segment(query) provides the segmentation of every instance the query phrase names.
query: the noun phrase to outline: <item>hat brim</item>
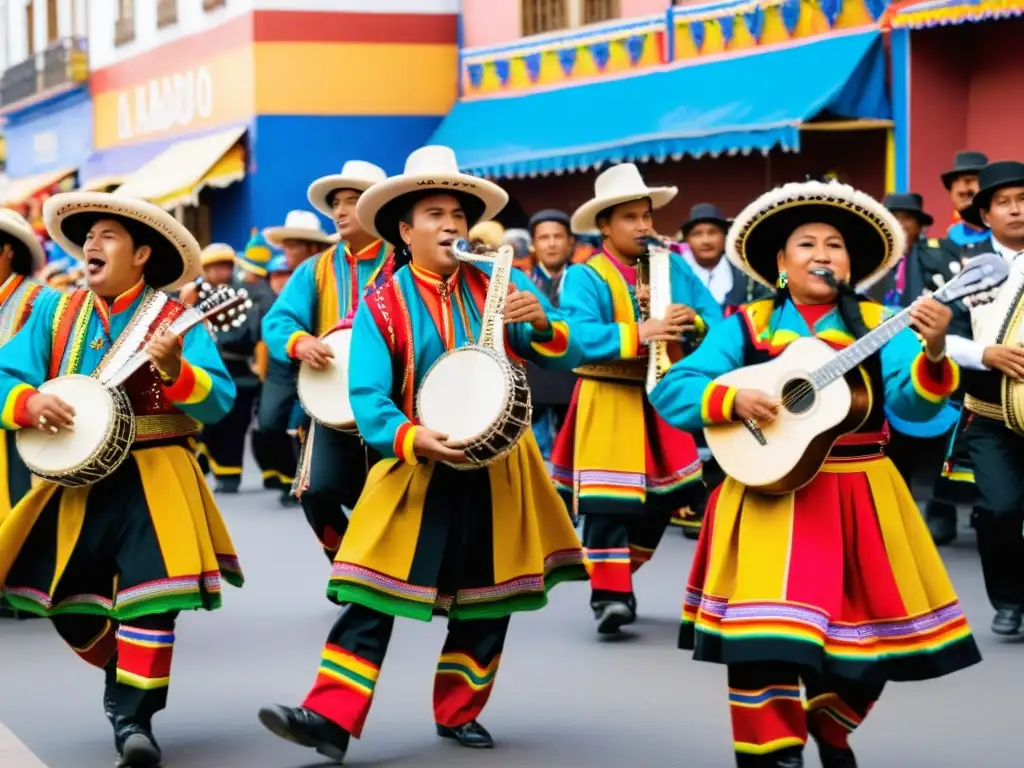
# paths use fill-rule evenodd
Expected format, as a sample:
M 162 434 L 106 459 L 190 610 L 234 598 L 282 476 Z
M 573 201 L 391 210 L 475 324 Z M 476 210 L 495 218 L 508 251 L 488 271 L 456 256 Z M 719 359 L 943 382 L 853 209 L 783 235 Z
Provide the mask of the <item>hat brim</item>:
M 957 178 L 970 175 L 977 176 L 984 166 L 970 166 L 956 169 L 952 169 L 945 172 L 940 175 L 941 180 L 944 186 L 947 190 L 951 190 L 952 184 Z
M 333 193 L 342 189 L 351 189 L 361 193 L 367 190 L 379 182 L 373 180 L 349 177 L 338 174 L 334 174 L 318 178 L 311 183 L 307 190 L 307 198 L 310 204 L 320 212 L 329 218 L 333 218 L 333 211 L 329 200 Z
M 748 206 L 736 219 L 728 234 L 726 252 L 730 262 L 753 279 L 769 287 L 775 288 L 778 277 L 777 257 L 792 232 L 801 225 L 816 222 L 831 224 L 843 235 L 851 266 L 850 284 L 862 290 L 876 283 L 898 263 L 905 250 L 906 237 L 902 227 L 890 211 L 868 195 L 844 184 L 816 182 L 789 183 L 763 195 Z
M 16 273 L 24 275 L 32 275 L 44 267 L 46 263 L 45 253 L 33 231 L 28 227 L 23 226 L 18 222 L 0 215 L 0 231 L 13 238 L 12 247 L 14 251 L 14 257 L 12 261 L 13 268 Z
M 205 256 L 201 256 L 201 266 L 205 268 L 214 264 L 229 263 L 235 264 L 238 260 L 236 257 L 228 253 L 217 253 Z
M 265 267 L 256 265 L 243 259 L 239 259 L 238 264 L 241 269 L 246 272 L 259 277 L 265 277 L 268 273 L 267 268 Z
M 931 226 L 934 222 L 934 218 L 926 212 L 920 209 L 912 208 L 888 207 L 888 209 L 893 213 L 905 213 L 910 214 L 924 227 Z
M 66 252 L 84 260 L 83 245 L 90 228 L 101 219 L 115 217 L 126 219 L 144 227 L 156 236 L 151 244 L 152 252 L 144 270 L 144 279 L 152 288 L 172 292 L 201 275 L 199 244 L 187 228 L 168 213 L 157 206 L 143 200 L 123 197 L 103 192 L 69 192 L 55 195 L 44 202 L 43 217 L 47 232 Z
M 333 243 L 329 235 L 319 230 L 280 226 L 282 227 L 270 227 L 263 230 L 264 238 L 273 246 L 280 248 L 285 240 L 296 240 L 329 245 Z
M 652 202 L 652 209 L 656 210 L 668 204 L 678 193 L 678 187 L 657 187 L 648 189 L 641 194 L 634 192 L 622 195 L 608 196 L 591 199 L 579 207 L 571 217 L 571 228 L 574 233 L 595 233 L 598 229 L 596 221 L 597 215 L 606 209 L 614 206 L 646 198 L 650 198 Z
M 1024 176 L 1016 178 L 1004 178 L 997 183 L 980 189 L 974 196 L 970 205 L 964 210 L 959 212 L 960 217 L 965 221 L 979 228 L 988 229 L 982 217 L 982 209 L 990 207 L 993 196 L 1000 190 L 1010 187 L 1024 187 Z
M 731 224 L 731 220 L 714 217 L 703 217 L 685 221 L 681 227 L 682 236 L 685 238 L 692 229 L 699 224 L 706 223 L 711 223 L 721 228 L 723 232 L 727 232 Z
M 466 210 L 468 226 L 494 218 L 508 203 L 508 194 L 496 184 L 487 180 L 459 173 L 449 173 L 426 176 L 397 176 L 376 184 L 361 195 L 356 208 L 356 215 L 360 225 L 367 233 L 381 238 L 397 247 L 402 245 L 398 225 L 399 218 L 407 212 L 407 206 L 415 193 L 453 194 L 461 199 Z

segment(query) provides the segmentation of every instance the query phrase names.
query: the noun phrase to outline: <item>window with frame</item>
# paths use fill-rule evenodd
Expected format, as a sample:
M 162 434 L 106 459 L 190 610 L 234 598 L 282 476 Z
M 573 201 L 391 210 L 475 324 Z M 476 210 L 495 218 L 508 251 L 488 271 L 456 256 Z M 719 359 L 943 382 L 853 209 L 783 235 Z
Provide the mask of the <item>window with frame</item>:
M 48 0 L 47 5 L 47 41 L 49 45 L 59 40 L 58 7 L 57 0 Z
M 209 11 L 226 6 L 226 0 L 203 0 L 203 7 L 204 11 Z
M 565 29 L 569 27 L 567 0 L 521 0 L 522 36 L 530 36 Z
M 118 0 L 117 11 L 117 17 L 115 23 L 115 45 L 122 45 L 130 42 L 135 39 L 135 0 Z
M 177 23 L 178 19 L 178 5 L 177 0 L 157 0 L 157 28 L 163 28 Z
M 583 5 L 582 24 L 590 24 L 603 22 L 615 19 L 620 16 L 619 0 L 583 0 Z

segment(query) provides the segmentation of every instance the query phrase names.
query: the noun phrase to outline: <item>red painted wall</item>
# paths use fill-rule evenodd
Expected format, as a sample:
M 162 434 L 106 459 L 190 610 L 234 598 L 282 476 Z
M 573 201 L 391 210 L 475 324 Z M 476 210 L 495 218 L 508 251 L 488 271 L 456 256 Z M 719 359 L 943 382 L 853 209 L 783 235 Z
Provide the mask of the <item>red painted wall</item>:
M 933 234 L 942 234 L 954 211 L 939 176 L 950 167 L 957 151 L 971 149 L 986 152 L 992 160 L 1009 159 L 1024 160 L 1024 102 L 1019 95 L 1024 76 L 1024 48 L 1019 44 L 1024 31 L 1024 19 L 1003 20 L 911 32 L 911 121 L 910 134 L 911 190 L 923 194 L 927 209 L 937 218 Z
M 720 205 L 728 216 L 733 216 L 760 194 L 777 185 L 835 172 L 844 180 L 874 196 L 884 194 L 885 156 L 885 131 L 878 130 L 854 132 L 804 132 L 801 136 L 802 149 L 798 154 L 773 152 L 767 157 L 759 155 L 693 159 L 689 157 L 677 162 L 640 164 L 641 172 L 649 185 L 674 185 L 680 188 L 678 196 L 667 206 L 655 213 L 656 226 L 664 235 L 673 235 L 687 216 L 690 206 L 699 202 L 711 202 Z M 507 179 L 499 182 L 511 195 L 510 205 L 498 218 L 507 226 L 523 226 L 529 215 L 545 208 L 558 208 L 570 213 L 593 196 L 594 172 L 529 179 Z

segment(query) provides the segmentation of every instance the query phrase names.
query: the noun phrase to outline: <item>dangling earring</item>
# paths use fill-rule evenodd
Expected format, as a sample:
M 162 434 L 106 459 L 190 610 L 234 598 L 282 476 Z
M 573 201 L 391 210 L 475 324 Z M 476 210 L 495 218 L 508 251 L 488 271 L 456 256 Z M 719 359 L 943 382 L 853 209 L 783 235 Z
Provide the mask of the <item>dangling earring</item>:
M 784 270 L 779 272 L 776 285 L 779 290 L 785 289 L 788 283 L 788 272 Z

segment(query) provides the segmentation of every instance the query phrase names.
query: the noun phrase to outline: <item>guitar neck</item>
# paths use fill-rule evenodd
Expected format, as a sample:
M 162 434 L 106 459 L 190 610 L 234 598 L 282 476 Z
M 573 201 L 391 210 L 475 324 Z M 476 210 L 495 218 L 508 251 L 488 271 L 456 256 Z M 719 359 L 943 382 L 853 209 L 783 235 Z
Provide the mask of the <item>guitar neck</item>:
M 843 376 L 881 348 L 899 333 L 909 327 L 912 322 L 909 306 L 834 356 L 830 362 L 813 372 L 809 378 L 815 389 L 820 389 Z

